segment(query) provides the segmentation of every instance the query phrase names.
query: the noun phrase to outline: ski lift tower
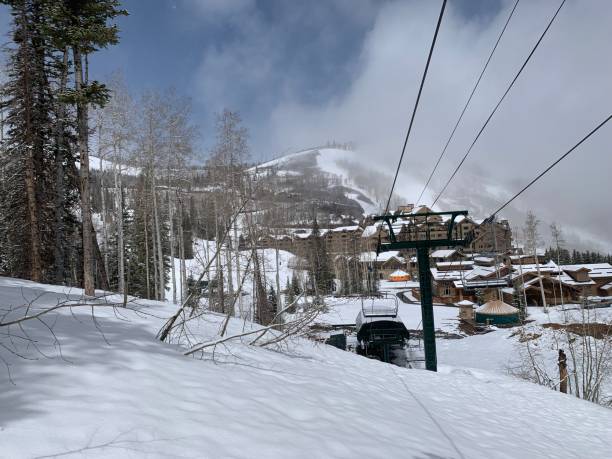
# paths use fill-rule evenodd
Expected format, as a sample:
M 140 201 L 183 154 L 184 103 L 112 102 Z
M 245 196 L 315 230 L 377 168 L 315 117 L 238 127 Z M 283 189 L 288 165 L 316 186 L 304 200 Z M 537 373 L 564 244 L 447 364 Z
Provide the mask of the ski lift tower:
M 459 216 L 468 216 L 468 211 L 452 211 L 450 212 L 433 212 L 375 216 L 373 220 L 386 222 L 388 229 L 388 242 L 379 241 L 377 248 L 377 253 L 394 250 L 416 249 L 417 255 L 420 289 L 424 345 L 425 352 L 426 370 L 437 371 L 437 362 L 434 321 L 431 274 L 430 269 L 429 250 L 432 248 L 469 246 L 472 238 L 458 239 L 453 239 L 453 231 L 455 227 L 455 219 Z M 431 238 L 431 224 L 436 224 L 439 228 L 441 224 L 448 225 L 446 229 L 446 238 L 436 239 Z M 394 224 L 401 219 L 405 230 L 401 241 L 397 239 L 394 229 Z M 445 216 L 449 217 L 448 221 L 444 221 Z

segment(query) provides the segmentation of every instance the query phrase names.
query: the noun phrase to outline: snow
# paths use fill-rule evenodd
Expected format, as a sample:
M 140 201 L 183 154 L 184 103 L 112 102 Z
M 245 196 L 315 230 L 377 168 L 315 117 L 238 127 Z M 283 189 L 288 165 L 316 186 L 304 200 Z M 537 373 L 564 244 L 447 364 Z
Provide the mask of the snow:
M 457 251 L 452 249 L 438 249 L 431 253 L 430 257 L 433 258 L 447 258 L 457 253 Z
M 350 226 L 343 226 L 330 229 L 329 231 L 334 232 L 352 231 L 356 231 L 360 228 L 359 225 L 352 225 Z
M 472 301 L 468 300 L 462 300 L 457 303 L 458 306 L 474 306 L 474 303 Z
M 185 260 L 187 276 L 197 280 L 216 251 L 216 242 L 197 239 L 194 242 L 194 258 Z M 266 273 L 265 280 L 267 286 L 273 286 L 276 290 L 276 249 L 258 249 L 257 253 L 260 258 L 260 262 Z M 291 261 L 296 257 L 292 253 L 279 249 L 279 278 L 281 289 L 285 288 L 288 279 L 292 279 L 293 271 L 290 267 Z M 252 276 L 250 273 L 244 281 L 242 297 L 238 300 L 238 306 L 240 317 L 250 317 L 251 311 L 248 305 L 252 303 Z M 180 259 L 175 257 L 174 262 L 176 279 L 177 301 L 180 300 L 180 283 L 179 279 L 180 267 Z M 245 270 L 251 255 L 251 251 L 241 251 L 239 256 L 242 274 Z M 166 299 L 172 301 L 174 288 L 169 272 L 166 287 Z M 238 280 L 235 270 L 235 251 L 231 250 L 232 265 L 233 269 L 232 278 L 234 290 L 238 285 Z M 223 245 L 219 257 L 220 265 L 226 270 L 227 257 L 226 252 L 227 248 Z M 212 263 L 209 269 L 209 275 L 203 279 L 214 278 L 216 271 L 216 263 Z
M 494 257 L 476 256 L 478 257 L 474 257 L 473 260 L 474 261 L 478 263 L 494 263 Z
M 462 260 L 458 261 L 440 262 L 435 263 L 438 268 L 448 268 L 459 267 L 459 269 L 469 269 L 474 266 L 474 262 L 472 261 L 467 261 Z
M 376 224 L 370 225 L 365 228 L 363 232 L 361 237 L 364 238 L 370 237 L 374 235 L 378 232 L 381 225 L 382 224 L 378 223 Z
M 385 262 L 391 259 L 395 259 L 402 263 L 406 262 L 403 257 L 399 255 L 399 251 L 388 251 L 377 254 L 373 251 L 369 251 L 367 252 L 360 252 L 359 258 L 361 262 Z
M 90 170 L 107 170 L 111 171 L 114 166 L 114 162 L 110 161 L 94 156 L 90 155 L 89 160 Z M 123 165 L 121 165 L 121 171 L 122 175 L 137 176 L 141 173 L 139 168 Z
M 559 267 L 565 271 L 570 271 L 574 272 L 583 269 L 589 270 L 589 277 L 593 278 L 604 277 L 612 277 L 612 266 L 608 263 L 596 263 L 594 264 L 565 265 L 562 265 Z
M 308 149 L 280 157 L 263 163 L 248 170 L 252 172 L 261 171 L 271 168 L 281 168 L 285 175 L 299 175 L 298 171 L 292 171 L 292 162 L 298 161 L 303 157 L 313 157 L 314 165 L 323 173 L 336 176 L 341 178 L 344 185 L 352 189 L 344 193 L 346 197 L 355 201 L 363 208 L 364 214 L 369 215 L 381 212 L 380 206 L 375 204 L 375 200 L 371 199 L 370 194 L 351 180 L 349 173 L 343 165 L 343 163 L 350 162 L 359 162 L 363 160 L 360 155 L 353 151 L 344 149 L 325 147 Z M 371 169 L 371 165 L 366 165 Z
M 201 458 L 384 458 L 473 458 L 608 457 L 612 442 L 612 411 L 541 387 L 482 369 L 457 368 L 458 362 L 474 363 L 473 368 L 494 367 L 507 352 L 509 329 L 463 339 L 439 341 L 440 373 L 399 368 L 302 339 L 291 340 L 283 349 L 261 348 L 234 341 L 201 359 L 184 356 L 182 346 L 157 342 L 154 334 L 176 307 L 165 303 L 138 300 L 137 310 L 97 310 L 98 330 L 87 307 L 49 316 L 62 351 L 44 326 L 31 320 L 24 327 L 49 358 L 44 358 L 15 338 L 20 351 L 37 360 L 24 360 L 2 349 L 1 356 L 11 364 L 12 385 L 6 372 L 0 399 L 0 455 L 13 459 L 40 457 L 120 458 L 196 457 Z M 81 291 L 0 277 L 0 296 L 4 307 L 38 297 L 35 307 L 49 306 L 68 295 L 80 299 Z M 215 338 L 224 317 L 209 313 L 191 327 L 196 340 Z M 416 322 L 417 313 L 407 320 L 403 314 L 421 310 L 417 305 L 399 304 L 403 321 Z M 237 333 L 250 324 L 231 319 L 228 333 Z M 438 326 L 443 308 L 436 308 Z
M 317 323 L 332 325 L 355 324 L 355 320 L 358 314 L 364 309 L 368 310 L 374 308 L 382 302 L 388 302 L 388 300 L 367 298 L 362 301 L 358 298 L 334 298 L 326 300 L 326 304 L 330 307 L 328 311 L 317 318 Z M 455 331 L 458 323 L 458 315 L 459 309 L 454 307 L 434 306 L 435 328 L 445 331 Z M 420 304 L 409 304 L 398 302 L 398 314 L 407 328 L 413 330 L 421 328 L 421 311 Z

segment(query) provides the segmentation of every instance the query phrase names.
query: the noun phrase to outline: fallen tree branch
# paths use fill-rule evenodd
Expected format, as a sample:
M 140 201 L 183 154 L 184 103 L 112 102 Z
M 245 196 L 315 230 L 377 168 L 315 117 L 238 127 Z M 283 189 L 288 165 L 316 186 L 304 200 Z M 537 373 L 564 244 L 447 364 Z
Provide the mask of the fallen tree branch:
M 113 308 L 124 307 L 125 302 L 115 303 L 72 303 L 73 300 L 68 300 L 55 305 L 56 306 L 47 307 L 34 314 L 27 314 L 31 308 L 31 304 L 27 304 L 26 314 L 18 318 L 4 322 L 0 320 L 0 327 L 15 325 L 26 321 L 39 318 L 44 315 L 57 310 L 76 307 L 88 307 L 92 308 L 105 307 L 111 307 Z M 2 316 L 3 318 L 12 312 L 14 312 L 18 309 L 10 309 Z M 95 299 L 106 298 L 104 297 L 93 298 Z
M 219 255 L 221 251 L 220 248 L 227 237 L 232 226 L 236 221 L 241 212 L 243 212 L 247 204 L 253 198 L 250 196 L 245 198 L 239 209 L 235 213 L 229 224 L 224 228 L 224 232 L 222 237 L 218 244 L 218 248 L 205 267 L 195 283 L 196 286 L 201 282 L 213 263 Z M 179 309 L 168 319 L 156 337 L 161 341 L 165 341 L 173 328 L 176 321 L 185 310 L 193 296 L 193 292 L 191 292 L 183 302 Z
M 260 336 L 248 344 L 253 345 L 270 330 L 277 330 L 279 326 L 285 325 L 288 329 L 280 335 L 283 338 L 276 337 L 269 341 L 263 343 L 259 346 L 264 346 L 278 342 L 290 336 L 294 335 L 302 329 L 306 325 L 314 320 L 320 311 L 318 307 L 309 312 L 307 316 L 301 316 L 294 320 L 284 324 L 280 323 L 273 323 L 267 326 L 238 334 L 225 337 L 221 337 L 215 340 L 195 345 L 184 353 L 184 355 L 191 355 L 207 348 L 219 345 L 228 341 L 260 333 Z M 295 303 L 301 296 L 295 301 L 278 313 L 276 317 L 278 317 Z

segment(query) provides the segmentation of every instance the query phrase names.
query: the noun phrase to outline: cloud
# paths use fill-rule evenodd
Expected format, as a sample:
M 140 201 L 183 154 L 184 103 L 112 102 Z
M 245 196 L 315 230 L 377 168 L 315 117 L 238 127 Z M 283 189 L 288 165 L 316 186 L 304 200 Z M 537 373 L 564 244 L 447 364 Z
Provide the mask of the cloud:
M 606 58 L 612 37 L 612 4 L 604 0 L 567 2 L 528 66 L 476 145 L 470 157 L 447 192 L 446 206 L 471 207 L 483 217 L 564 152 L 610 113 L 612 105 L 612 60 Z M 272 151 L 316 145 L 331 139 L 354 141 L 359 146 L 360 162 L 370 162 L 374 168 L 392 171 L 397 162 L 438 12 L 437 2 L 401 2 L 386 3 L 379 11 L 371 30 L 363 42 L 358 67 L 346 90 L 322 102 L 310 103 L 290 93 L 277 103 L 255 137 L 260 149 Z M 455 9 L 451 2 L 444 21 L 401 174 L 400 192 L 406 188 L 409 200 L 416 199 L 414 184 L 423 182 L 441 150 L 508 13 L 509 3 L 488 21 L 470 20 Z M 600 241 L 608 250 L 612 250 L 612 184 L 610 184 L 612 125 L 605 128 L 520 198 L 506 213 L 518 223 L 527 209 L 532 209 L 545 221 L 556 221 L 583 239 Z M 531 49 L 559 3 L 541 0 L 530 2 L 521 2 L 464 120 L 431 187 L 434 192 L 439 190 Z

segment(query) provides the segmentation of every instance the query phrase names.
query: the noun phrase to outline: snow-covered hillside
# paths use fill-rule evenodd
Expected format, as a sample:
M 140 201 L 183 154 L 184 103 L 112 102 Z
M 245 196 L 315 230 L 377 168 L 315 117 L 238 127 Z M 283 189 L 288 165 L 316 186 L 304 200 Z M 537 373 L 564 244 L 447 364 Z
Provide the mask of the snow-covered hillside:
M 445 374 L 403 369 L 298 338 L 281 349 L 255 347 L 233 341 L 200 358 L 183 356 L 184 348 L 156 341 L 155 334 L 175 307 L 166 303 L 138 301 L 129 309 L 98 308 L 93 321 L 90 308 L 77 306 L 45 316 L 55 335 L 39 321 L 26 321 L 23 330 L 13 329 L 10 337 L 3 328 L 1 356 L 10 366 L 2 373 L 3 389 L 0 394 L 0 457 L 12 458 L 53 457 L 153 458 L 158 457 L 239 458 L 435 458 L 475 458 L 608 457 L 612 446 L 612 411 L 532 384 L 487 372 L 448 367 Z M 81 291 L 0 277 L 0 297 L 3 308 L 35 300 L 33 311 L 55 304 L 68 296 L 78 301 Z M 208 313 L 191 327 L 195 340 L 207 340 L 217 336 L 223 317 Z M 227 332 L 237 333 L 252 325 L 232 319 Z M 36 342 L 24 340 L 25 333 Z M 25 359 L 9 351 L 17 350 Z
M 305 150 L 284 156 L 261 164 L 250 170 L 264 173 L 268 170 L 273 169 L 285 175 L 297 176 L 309 173 L 319 173 L 337 177 L 345 188 L 344 195 L 361 206 L 365 214 L 377 213 L 381 211 L 381 204 L 384 193 L 383 189 L 389 186 L 386 182 L 381 188 L 381 183 L 377 183 L 374 176 L 368 177 L 377 169 L 362 164 L 362 159 L 354 151 L 336 148 L 318 148 Z

